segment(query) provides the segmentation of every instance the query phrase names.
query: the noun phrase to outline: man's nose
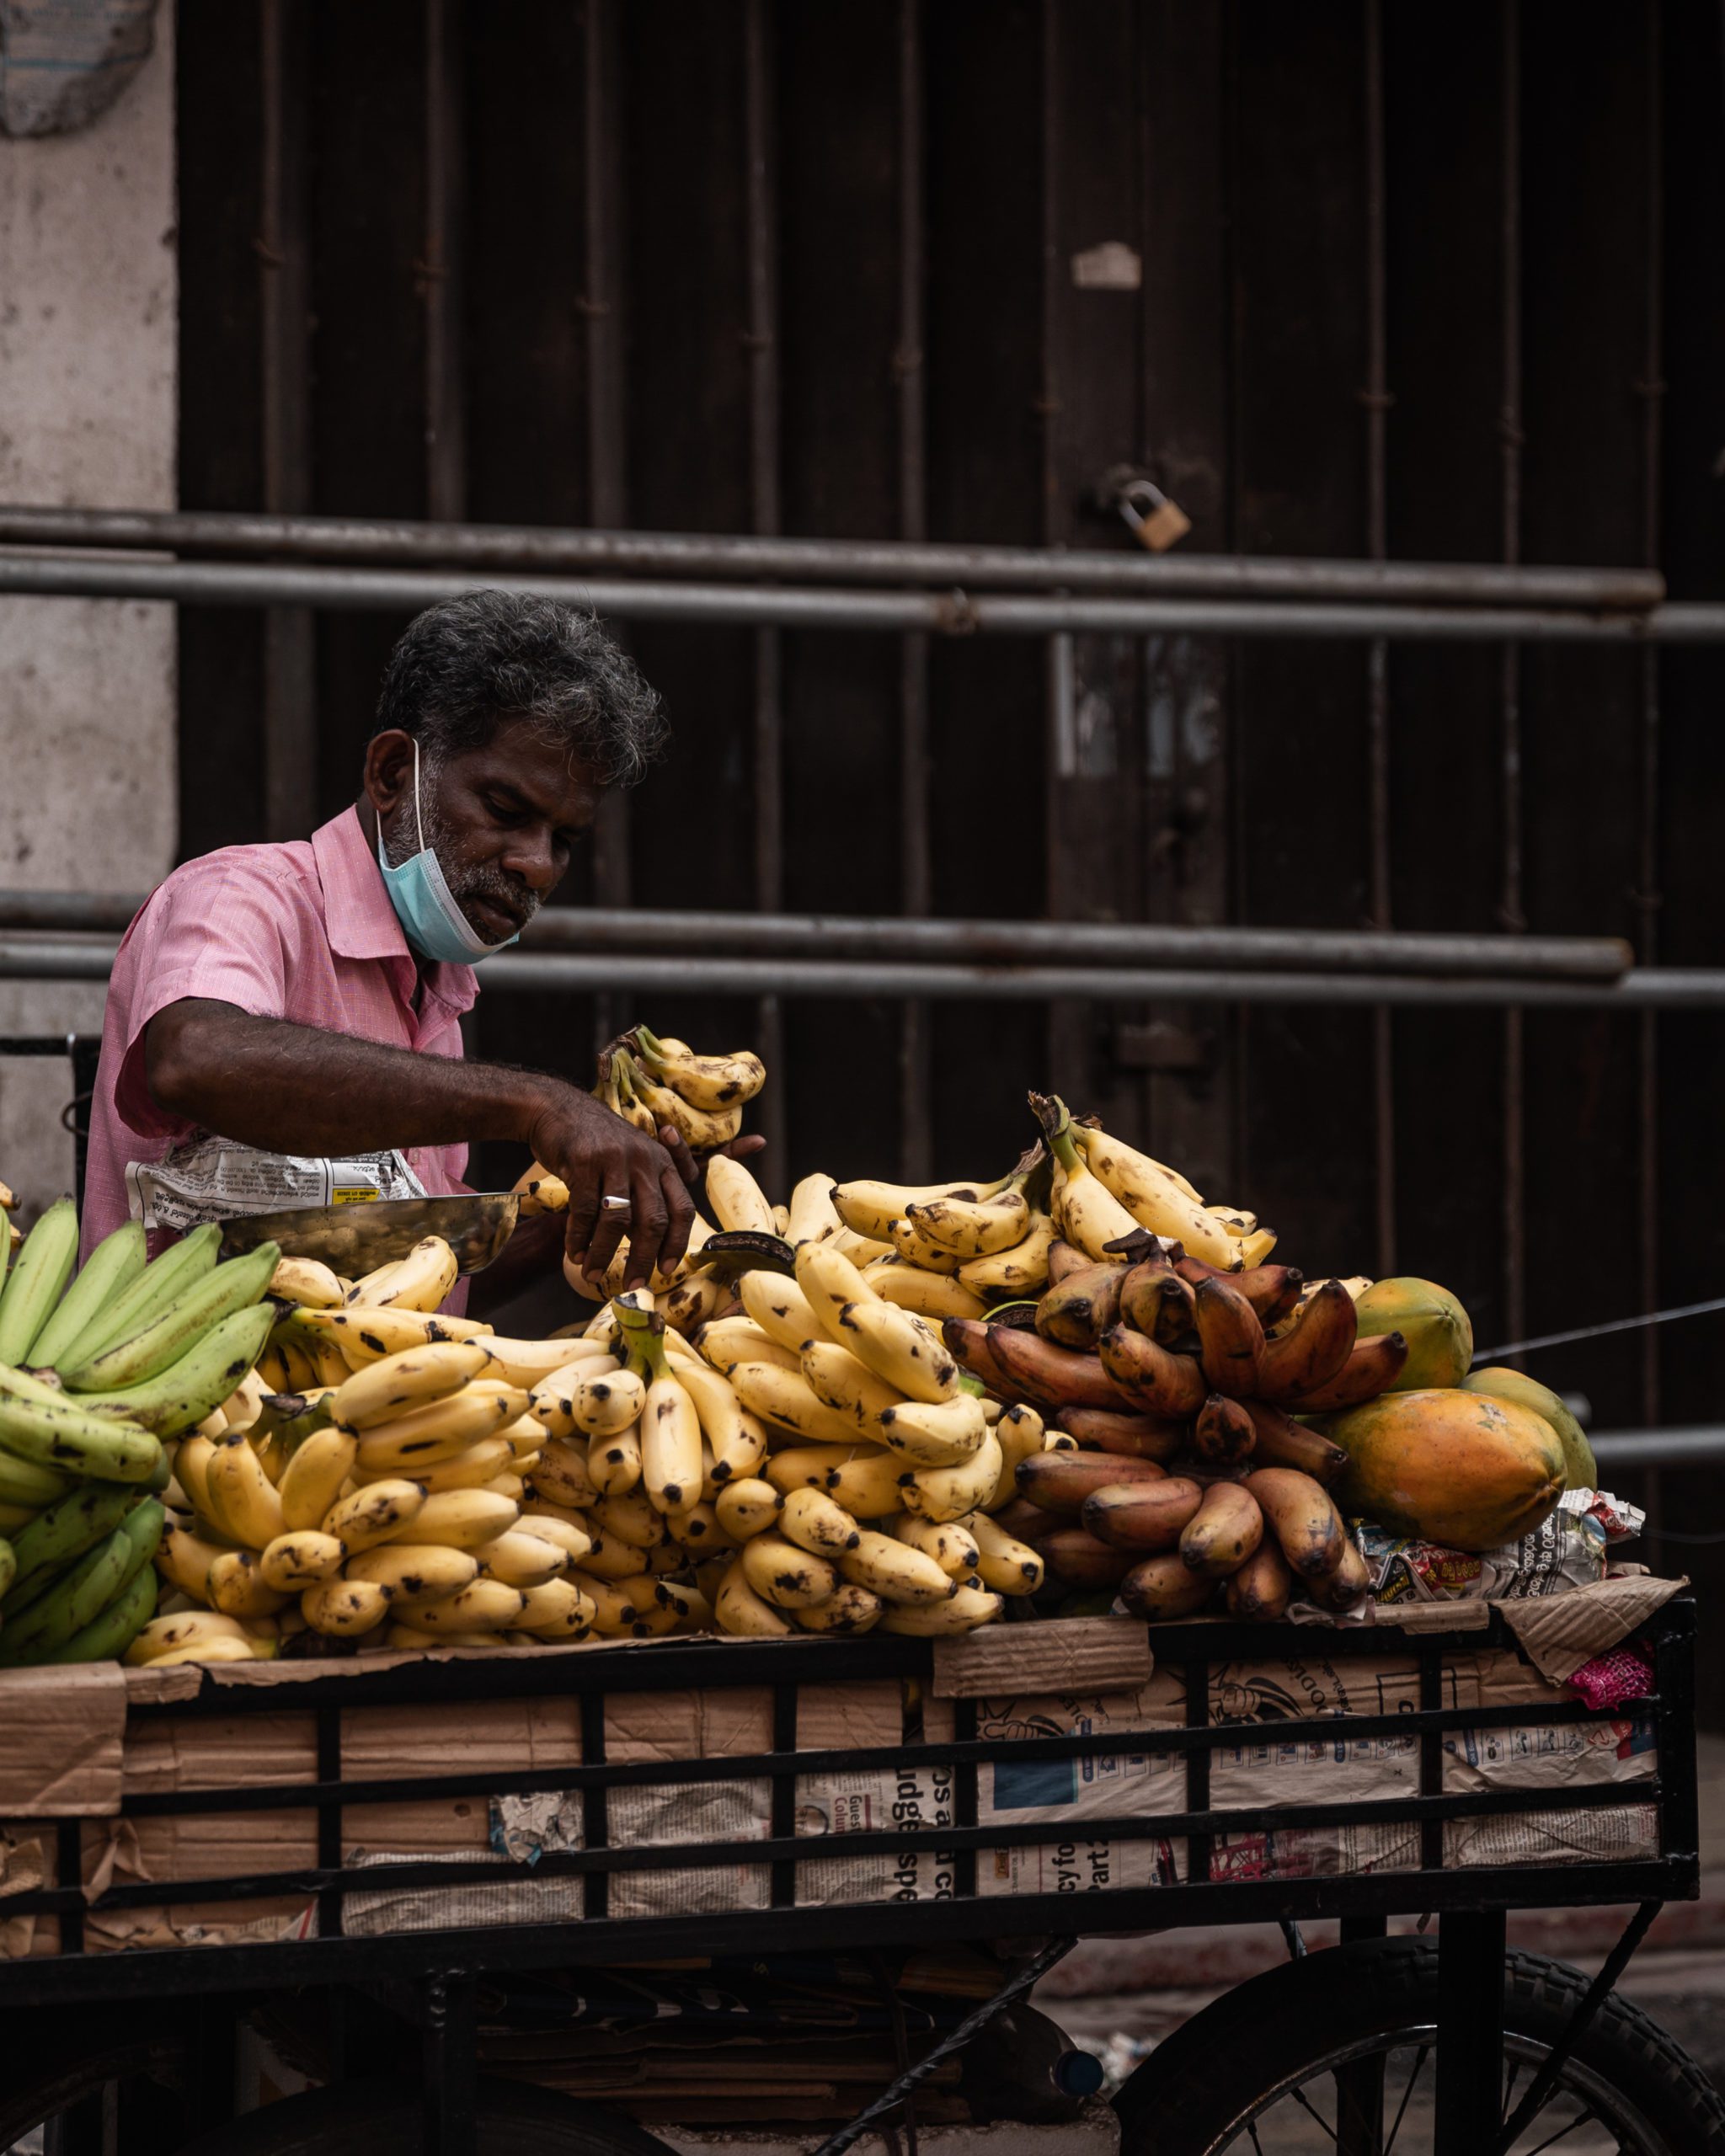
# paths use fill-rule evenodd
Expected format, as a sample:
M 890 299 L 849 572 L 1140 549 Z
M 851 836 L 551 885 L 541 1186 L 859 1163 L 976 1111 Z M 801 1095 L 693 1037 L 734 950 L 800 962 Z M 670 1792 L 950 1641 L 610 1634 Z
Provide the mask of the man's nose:
M 548 893 L 558 881 L 559 873 L 550 832 L 515 834 L 503 857 L 502 866 L 542 896 Z

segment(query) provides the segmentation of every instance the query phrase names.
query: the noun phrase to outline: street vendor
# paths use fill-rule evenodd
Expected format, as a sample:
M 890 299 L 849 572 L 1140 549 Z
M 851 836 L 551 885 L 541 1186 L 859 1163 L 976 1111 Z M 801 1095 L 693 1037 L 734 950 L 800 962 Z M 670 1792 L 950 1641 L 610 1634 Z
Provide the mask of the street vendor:
M 607 788 L 633 785 L 662 748 L 666 731 L 656 695 L 594 616 L 546 598 L 481 590 L 430 608 L 409 624 L 388 659 L 357 801 L 302 841 L 227 847 L 180 866 L 156 889 L 129 926 L 112 970 L 90 1130 L 83 1233 L 86 1252 L 128 1215 L 169 1229 L 230 1211 L 461 1193 L 471 1143 L 489 1139 L 517 1142 L 569 1185 L 569 1213 L 527 1221 L 475 1285 L 475 1306 L 494 1307 L 568 1252 L 596 1281 L 628 1235 L 630 1285 L 679 1258 L 690 1232 L 694 1161 L 674 1130 L 644 1135 L 576 1084 L 541 1071 L 464 1060 L 461 1019 L 477 1000 L 476 966 L 513 943 L 562 878 Z

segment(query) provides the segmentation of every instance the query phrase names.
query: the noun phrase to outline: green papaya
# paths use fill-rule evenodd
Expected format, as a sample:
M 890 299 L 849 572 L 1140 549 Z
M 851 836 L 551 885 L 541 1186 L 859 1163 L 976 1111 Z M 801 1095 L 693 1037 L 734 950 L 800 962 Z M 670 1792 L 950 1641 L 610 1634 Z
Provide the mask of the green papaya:
M 1314 1425 L 1349 1455 L 1331 1492 L 1344 1513 L 1450 1548 L 1476 1553 L 1513 1542 L 1536 1529 L 1553 1510 L 1565 1486 L 1567 1464 L 1562 1442 L 1549 1422 L 1524 1406 L 1459 1388 L 1430 1388 L 1408 1392 L 1386 1392 L 1359 1407 L 1313 1419 Z
M 1584 1430 L 1559 1395 L 1519 1371 L 1498 1365 L 1471 1371 L 1463 1381 L 1463 1389 L 1509 1401 L 1540 1415 L 1557 1432 L 1564 1450 L 1567 1468 L 1566 1489 L 1598 1488 L 1598 1468 Z
M 1473 1347 L 1472 1327 L 1465 1308 L 1451 1293 L 1435 1283 L 1413 1277 L 1380 1279 L 1355 1299 L 1359 1337 L 1365 1338 L 1400 1331 L 1409 1345 L 1409 1358 L 1391 1390 L 1399 1391 L 1457 1387 L 1471 1366 Z

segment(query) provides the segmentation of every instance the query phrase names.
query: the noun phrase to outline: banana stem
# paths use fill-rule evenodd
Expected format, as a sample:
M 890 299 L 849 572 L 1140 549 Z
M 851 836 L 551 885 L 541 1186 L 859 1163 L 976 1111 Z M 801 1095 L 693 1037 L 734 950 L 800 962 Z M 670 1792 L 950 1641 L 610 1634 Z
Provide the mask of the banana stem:
M 1071 1118 L 1065 1103 L 1057 1096 L 1044 1096 L 1033 1092 L 1028 1097 L 1030 1104 L 1042 1125 L 1048 1145 L 1061 1168 L 1070 1174 L 1081 1166 L 1076 1145 L 1071 1135 Z

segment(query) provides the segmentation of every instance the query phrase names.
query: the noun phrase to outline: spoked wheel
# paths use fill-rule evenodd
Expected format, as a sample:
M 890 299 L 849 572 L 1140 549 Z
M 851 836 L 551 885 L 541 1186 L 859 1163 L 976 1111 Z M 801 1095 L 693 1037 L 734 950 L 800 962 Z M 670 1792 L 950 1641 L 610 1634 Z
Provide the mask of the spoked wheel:
M 1424 1940 L 1397 1939 L 1354 1943 L 1290 1963 L 1231 1991 L 1181 2028 L 1129 2080 L 1116 2100 L 1123 2156 L 1433 2156 L 1438 2042 L 1438 1952 Z M 1698 2065 L 1643 2012 L 1611 1993 L 1537 2116 L 1514 2143 L 1514 2156 L 1555 2148 L 1566 2156 L 1721 2156 L 1725 2150 L 1725 2106 Z M 1514 1952 L 1506 1957 L 1503 2116 L 1506 2122 L 1587 1992 L 1587 1978 L 1546 1957 Z M 1436 2156 L 1490 2156 L 1489 2151 L 1442 2151 Z

